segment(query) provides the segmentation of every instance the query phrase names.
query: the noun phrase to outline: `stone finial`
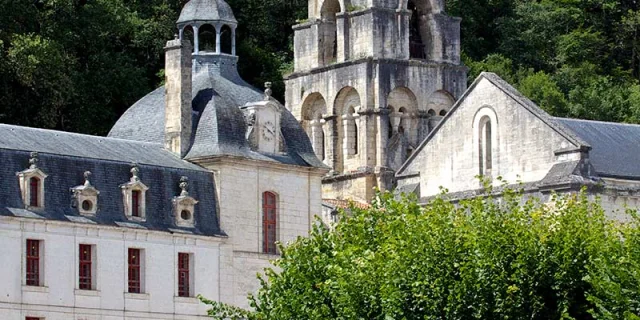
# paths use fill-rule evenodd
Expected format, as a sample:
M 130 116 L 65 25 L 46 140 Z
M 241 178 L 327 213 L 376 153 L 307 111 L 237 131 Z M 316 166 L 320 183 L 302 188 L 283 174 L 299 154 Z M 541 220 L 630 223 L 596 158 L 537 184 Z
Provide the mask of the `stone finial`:
M 39 168 L 38 167 L 39 158 L 38 152 L 31 152 L 29 161 L 30 167 L 28 168 L 33 169 Z
M 188 181 L 188 177 L 184 176 L 183 175 L 180 179 L 179 188 L 180 186 L 181 190 L 180 196 L 187 196 L 189 195 L 188 188 L 189 184 Z
M 140 181 L 139 174 L 139 168 L 137 163 L 133 163 L 130 171 L 132 175 L 131 180 L 131 182 L 135 182 Z
M 272 88 L 272 82 L 265 82 L 265 89 L 264 93 L 265 93 L 264 99 L 265 101 L 269 101 L 271 99 L 272 91 L 271 86 Z
M 90 179 L 91 175 L 92 175 L 91 171 L 85 171 L 84 174 L 84 180 L 85 178 L 84 186 L 87 187 L 91 186 Z

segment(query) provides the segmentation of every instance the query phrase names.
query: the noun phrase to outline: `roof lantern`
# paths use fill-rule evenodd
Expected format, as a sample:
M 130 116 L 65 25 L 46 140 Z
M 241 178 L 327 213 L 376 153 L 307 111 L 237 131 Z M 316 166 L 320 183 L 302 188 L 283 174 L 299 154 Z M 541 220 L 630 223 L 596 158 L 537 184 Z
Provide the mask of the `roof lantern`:
M 235 34 L 237 25 L 237 21 L 230 6 L 223 0 L 190 0 L 183 8 L 177 22 L 180 40 L 186 39 L 193 41 L 193 55 L 200 55 L 223 54 L 236 56 L 236 45 Z

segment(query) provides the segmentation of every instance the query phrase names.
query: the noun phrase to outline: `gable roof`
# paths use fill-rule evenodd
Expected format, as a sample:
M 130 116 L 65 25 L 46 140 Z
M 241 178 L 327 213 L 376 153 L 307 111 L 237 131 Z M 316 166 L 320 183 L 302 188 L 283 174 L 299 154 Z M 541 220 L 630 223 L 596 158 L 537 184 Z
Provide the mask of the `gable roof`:
M 569 141 L 577 148 L 589 150 L 592 147 L 584 140 L 536 105 L 536 104 L 522 94 L 516 89 L 497 75 L 495 73 L 483 72 L 478 77 L 453 106 L 436 127 L 432 130 L 400 168 L 397 172 L 397 175 L 402 175 L 411 162 L 417 157 L 429 141 L 435 136 L 446 121 L 455 114 L 457 110 L 475 89 L 482 80 L 487 80 L 500 90 L 510 97 L 525 109 L 529 111 L 552 129 Z
M 564 118 L 555 118 L 555 120 L 571 130 L 578 136 L 589 144 L 592 148 L 589 153 L 589 158 L 597 174 L 602 177 L 625 178 L 640 179 L 640 125 Z

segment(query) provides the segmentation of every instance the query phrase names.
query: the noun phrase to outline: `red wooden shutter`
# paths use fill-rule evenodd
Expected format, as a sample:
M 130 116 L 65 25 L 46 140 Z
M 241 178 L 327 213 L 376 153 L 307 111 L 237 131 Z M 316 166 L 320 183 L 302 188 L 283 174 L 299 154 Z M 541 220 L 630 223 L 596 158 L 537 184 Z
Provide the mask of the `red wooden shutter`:
M 276 195 L 270 192 L 264 192 L 263 195 L 263 252 L 265 253 L 276 254 L 276 219 L 277 206 L 276 205 Z
M 30 180 L 30 192 L 29 205 L 32 207 L 38 207 L 39 205 L 39 198 L 40 186 L 39 188 L 40 181 L 38 178 L 34 177 L 33 176 Z
M 141 260 L 140 253 L 140 249 L 128 248 L 128 293 L 141 293 L 141 266 L 140 262 Z
M 26 285 L 31 286 L 40 286 L 40 240 L 27 240 L 26 257 Z
M 178 258 L 178 270 L 179 282 L 178 295 L 181 297 L 190 297 L 190 286 L 189 288 L 190 280 L 190 268 L 189 263 L 190 257 L 188 253 L 179 253 Z
M 79 289 L 84 290 L 92 290 L 92 245 L 87 245 L 81 244 L 79 247 Z
M 136 217 L 140 217 L 140 191 L 136 190 L 135 190 L 133 191 L 132 192 L 132 216 Z

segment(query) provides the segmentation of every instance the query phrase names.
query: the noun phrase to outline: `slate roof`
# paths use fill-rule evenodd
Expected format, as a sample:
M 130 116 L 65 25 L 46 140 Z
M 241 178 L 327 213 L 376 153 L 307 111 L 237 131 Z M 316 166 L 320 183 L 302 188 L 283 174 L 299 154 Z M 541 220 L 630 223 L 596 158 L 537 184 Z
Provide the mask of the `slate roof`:
M 237 21 L 230 6 L 223 0 L 190 0 L 183 8 L 177 22 L 178 24 L 191 22 L 194 21 L 219 21 L 228 22 L 232 24 L 237 24 Z
M 70 222 L 118 226 L 170 232 L 182 232 L 210 236 L 224 235 L 219 228 L 215 199 L 215 187 L 212 174 L 204 169 L 180 159 L 164 149 L 158 144 L 117 139 L 0 124 L 0 177 L 0 215 L 46 219 Z M 33 212 L 25 210 L 20 193 L 19 181 L 16 173 L 28 168 L 31 151 L 39 152 L 38 167 L 49 176 L 45 179 L 45 211 Z M 138 223 L 128 221 L 124 213 L 124 207 L 120 185 L 130 181 L 132 161 L 139 164 L 141 182 L 148 186 L 146 206 L 146 221 Z M 179 183 L 182 176 L 189 177 L 189 194 L 200 201 L 195 208 L 196 228 L 179 228 L 174 224 L 171 200 L 180 193 Z M 85 171 L 92 171 L 91 184 L 99 190 L 98 205 L 99 210 L 95 217 L 82 217 L 72 205 L 70 188 L 83 184 Z
M 198 158 L 217 156 L 234 156 L 257 160 L 269 161 L 301 166 L 325 168 L 324 164 L 316 157 L 308 137 L 294 116 L 287 110 L 282 108 L 281 131 L 285 142 L 286 154 L 282 155 L 264 154 L 251 150 L 246 139 L 246 123 L 240 107 L 247 103 L 263 100 L 263 93 L 245 82 L 238 74 L 235 64 L 230 64 L 227 59 L 222 66 L 217 56 L 195 56 L 194 63 L 198 65 L 194 70 L 192 89 L 193 127 L 192 146 L 184 159 L 191 160 Z M 130 107 L 114 126 L 108 136 L 112 137 L 158 143 L 164 143 L 165 88 L 160 87 L 143 98 Z
M 554 118 L 560 123 L 569 129 L 592 147 L 589 153 L 591 163 L 595 169 L 596 173 L 602 177 L 612 177 L 621 178 L 640 179 L 640 125 L 574 119 L 562 118 Z

